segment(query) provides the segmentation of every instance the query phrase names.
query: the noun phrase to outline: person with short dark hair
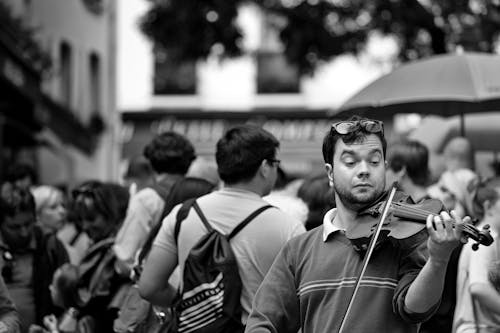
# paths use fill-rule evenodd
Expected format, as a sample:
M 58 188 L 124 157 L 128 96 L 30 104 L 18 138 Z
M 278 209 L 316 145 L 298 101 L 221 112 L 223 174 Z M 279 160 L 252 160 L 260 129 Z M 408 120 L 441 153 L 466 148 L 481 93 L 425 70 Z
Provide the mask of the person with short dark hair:
M 229 129 L 217 143 L 215 155 L 220 177 L 223 182 L 223 187 L 196 200 L 208 221 L 216 229 L 227 236 L 239 223 L 252 213 L 269 204 L 261 198 L 270 192 L 276 180 L 279 161 L 279 143 L 273 135 L 260 127 L 249 125 L 241 125 Z M 241 322 L 245 323 L 250 310 L 253 297 L 259 285 L 283 244 L 292 237 L 305 231 L 301 222 L 292 218 L 275 208 L 269 208 L 257 216 L 232 239 L 230 244 L 235 256 L 240 274 L 242 286 L 240 301 L 242 312 Z M 176 217 L 181 205 L 177 205 L 164 220 L 149 255 L 139 282 L 140 295 L 155 305 L 167 307 L 171 305 L 177 292 L 175 287 L 165 283 L 178 264 L 182 282 L 185 259 L 193 246 L 207 233 L 207 229 L 192 208 L 183 221 L 177 239 L 174 231 L 176 223 Z
M 117 268 L 123 276 L 129 276 L 132 268 L 137 251 L 142 248 L 152 228 L 158 223 L 164 208 L 166 197 L 176 182 L 184 178 L 191 164 L 196 157 L 194 148 L 190 141 L 182 135 L 174 132 L 165 132 L 156 136 L 144 149 L 144 156 L 149 162 L 154 172 L 154 182 L 136 193 L 130 199 L 128 211 L 122 226 L 118 232 L 113 248 L 118 259 Z
M 0 266 L 3 278 L 22 319 L 22 332 L 27 332 L 30 325 L 34 323 L 41 324 L 44 316 L 51 313 L 57 313 L 57 310 L 51 300 L 48 288 L 52 279 L 52 275 L 58 267 L 69 260 L 68 256 L 63 244 L 57 239 L 54 233 L 46 233 L 36 224 L 35 201 L 29 190 L 17 187 L 10 183 L 5 183 L 1 185 L 0 204 Z
M 36 184 L 38 179 L 37 174 L 33 166 L 29 164 L 25 163 L 13 163 L 8 169 L 6 175 L 6 181 L 14 185 L 19 188 L 27 189 L 31 189 Z
M 387 157 L 386 184 L 389 186 L 396 182 L 401 190 L 408 194 L 416 202 L 420 202 L 421 200 L 430 198 L 427 192 L 427 187 L 430 173 L 428 167 L 429 153 L 427 147 L 418 141 L 410 140 L 404 140 L 388 146 Z
M 379 201 L 387 198 L 385 188 L 385 168 L 386 144 L 382 121 L 356 117 L 350 119 L 333 123 L 323 142 L 323 153 L 327 176 L 334 189 L 336 207 L 325 214 L 322 226 L 290 240 L 279 253 L 255 295 L 252 311 L 247 322 L 246 333 L 281 332 L 297 332 L 300 328 L 304 332 L 324 333 L 329 332 L 418 332 L 420 323 L 429 318 L 438 307 L 448 260 L 452 250 L 460 243 L 462 218 L 453 214 L 455 223 L 447 212 L 427 217 L 426 227 L 400 241 L 384 232 L 380 235 L 372 252 L 368 250 L 368 242 L 360 243 L 351 238 L 354 230 L 364 225 L 368 226 L 361 238 L 371 239 L 373 226 L 381 217 L 369 219 L 366 214 L 358 214 Z M 364 258 L 369 258 L 364 275 L 360 276 Z M 359 277 L 359 289 L 355 289 Z
M 125 176 L 124 174 L 125 185 L 130 188 L 131 194 L 134 194 L 147 187 L 151 185 L 154 181 L 154 175 L 153 170 L 149 161 L 144 155 L 138 155 L 140 156 L 135 156 L 130 159 Z

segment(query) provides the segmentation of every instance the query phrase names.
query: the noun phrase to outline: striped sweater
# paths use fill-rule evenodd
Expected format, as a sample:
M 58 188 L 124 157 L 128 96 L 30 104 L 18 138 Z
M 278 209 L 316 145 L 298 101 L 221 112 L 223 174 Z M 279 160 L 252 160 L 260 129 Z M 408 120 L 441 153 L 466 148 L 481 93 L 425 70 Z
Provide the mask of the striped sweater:
M 247 322 L 246 333 L 269 332 L 297 332 L 300 327 L 303 333 L 325 333 L 338 332 L 341 321 L 362 265 L 363 256 L 353 248 L 350 242 L 341 231 L 331 234 L 325 242 L 322 238 L 323 227 L 321 226 L 288 242 L 277 257 L 255 296 L 252 312 Z M 397 244 L 387 241 L 378 246 L 371 259 L 354 304 L 344 328 L 344 332 L 417 332 L 419 323 L 431 316 L 438 304 L 427 313 L 409 313 L 404 306 L 404 299 L 409 286 L 426 262 L 426 244 L 427 232 L 423 231 Z

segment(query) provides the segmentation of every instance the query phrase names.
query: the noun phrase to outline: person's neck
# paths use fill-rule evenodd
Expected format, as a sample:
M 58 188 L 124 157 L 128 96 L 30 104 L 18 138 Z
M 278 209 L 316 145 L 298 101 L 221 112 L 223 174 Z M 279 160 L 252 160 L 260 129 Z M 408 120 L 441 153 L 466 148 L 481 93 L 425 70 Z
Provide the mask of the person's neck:
M 184 176 L 182 174 L 166 173 L 158 173 L 160 174 L 156 174 L 155 177 L 154 176 L 156 182 L 165 181 L 163 180 L 170 179 L 174 179 L 179 178 Z
M 356 223 L 357 212 L 345 206 L 341 200 L 336 200 L 336 210 L 337 208 L 336 214 L 334 218 L 333 223 L 336 227 L 343 229 L 348 229 L 348 227 L 354 225 L 352 224 Z
M 402 186 L 403 191 L 411 197 L 416 203 L 423 199 L 423 198 L 427 196 L 427 192 L 425 188 L 419 185 L 409 182 L 405 182 Z
M 224 187 L 237 189 L 252 192 L 262 197 L 264 194 L 265 196 L 264 191 L 262 187 L 254 181 L 249 181 L 251 182 L 241 182 L 229 184 L 226 184 Z

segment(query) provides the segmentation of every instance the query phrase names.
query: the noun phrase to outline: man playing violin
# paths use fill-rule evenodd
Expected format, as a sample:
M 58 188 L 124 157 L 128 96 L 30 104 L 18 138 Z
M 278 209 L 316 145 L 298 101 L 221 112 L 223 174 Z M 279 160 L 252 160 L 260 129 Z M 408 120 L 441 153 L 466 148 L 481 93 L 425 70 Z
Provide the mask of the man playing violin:
M 420 323 L 429 318 L 439 306 L 447 264 L 452 250 L 462 241 L 462 224 L 469 222 L 469 217 L 463 219 L 452 212 L 451 216 L 446 212 L 427 217 L 425 228 L 401 241 L 388 238 L 382 242 L 377 242 L 353 300 L 352 295 L 367 252 L 365 247 L 356 249 L 349 238 L 350 230 L 363 222 L 358 213 L 370 206 L 384 194 L 386 164 L 385 160 L 386 146 L 382 122 L 354 116 L 350 120 L 334 123 L 323 141 L 323 153 L 328 177 L 335 193 L 336 208 L 326 213 L 323 225 L 289 241 L 278 255 L 256 294 L 245 332 L 296 332 L 301 328 L 303 333 L 339 332 L 342 326 L 341 332 L 417 332 Z M 348 306 L 351 310 L 346 314 Z

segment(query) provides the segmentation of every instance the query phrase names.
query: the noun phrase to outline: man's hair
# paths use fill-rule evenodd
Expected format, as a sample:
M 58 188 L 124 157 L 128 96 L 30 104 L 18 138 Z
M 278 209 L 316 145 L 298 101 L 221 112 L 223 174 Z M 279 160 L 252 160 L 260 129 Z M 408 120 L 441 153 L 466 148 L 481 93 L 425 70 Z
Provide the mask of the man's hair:
M 173 132 L 164 132 L 153 139 L 144 149 L 143 155 L 149 160 L 153 169 L 157 173 L 186 174 L 192 162 L 195 158 L 195 151 L 193 146 L 189 140 L 180 134 Z
M 276 151 L 279 147 L 279 142 L 271 133 L 259 127 L 252 125 L 240 125 L 229 129 L 217 143 L 216 152 L 216 160 L 220 177 L 226 184 L 233 184 L 242 181 L 248 181 L 254 177 L 263 160 L 271 160 L 275 158 Z
M 38 179 L 37 174 L 35 170 L 31 165 L 24 163 L 15 163 L 9 167 L 6 173 L 5 179 L 7 182 L 14 183 L 19 180 L 29 177 L 34 185 Z
M 496 177 L 497 178 L 488 179 L 483 181 L 479 183 L 475 192 L 473 196 L 472 208 L 474 216 L 481 220 L 484 216 L 484 205 L 487 201 L 492 205 L 496 203 L 500 197 L 499 193 L 497 189 L 500 188 L 500 178 Z
M 388 165 L 391 170 L 398 172 L 406 167 L 406 171 L 409 177 L 415 184 L 423 186 L 427 185 L 430 173 L 428 167 L 429 152 L 426 146 L 419 142 L 414 140 L 406 140 L 392 144 L 388 149 L 387 156 Z
M 357 142 L 364 139 L 368 135 L 373 134 L 380 138 L 382 144 L 384 159 L 386 154 L 387 143 L 383 132 L 371 133 L 367 131 L 361 126 L 359 128 L 352 132 L 348 134 L 344 135 L 337 133 L 335 129 L 331 128 L 324 138 L 323 143 L 322 149 L 324 162 L 332 165 L 336 142 L 340 139 L 347 144 L 351 144 Z M 357 116 L 353 116 L 345 121 L 353 121 L 372 120 Z
M 34 216 L 36 215 L 36 211 L 34 198 L 30 191 L 25 189 L 19 188 L 8 182 L 1 184 L 0 203 L 0 225 L 4 222 L 6 217 L 11 217 L 15 216 L 20 213 L 30 213 Z

